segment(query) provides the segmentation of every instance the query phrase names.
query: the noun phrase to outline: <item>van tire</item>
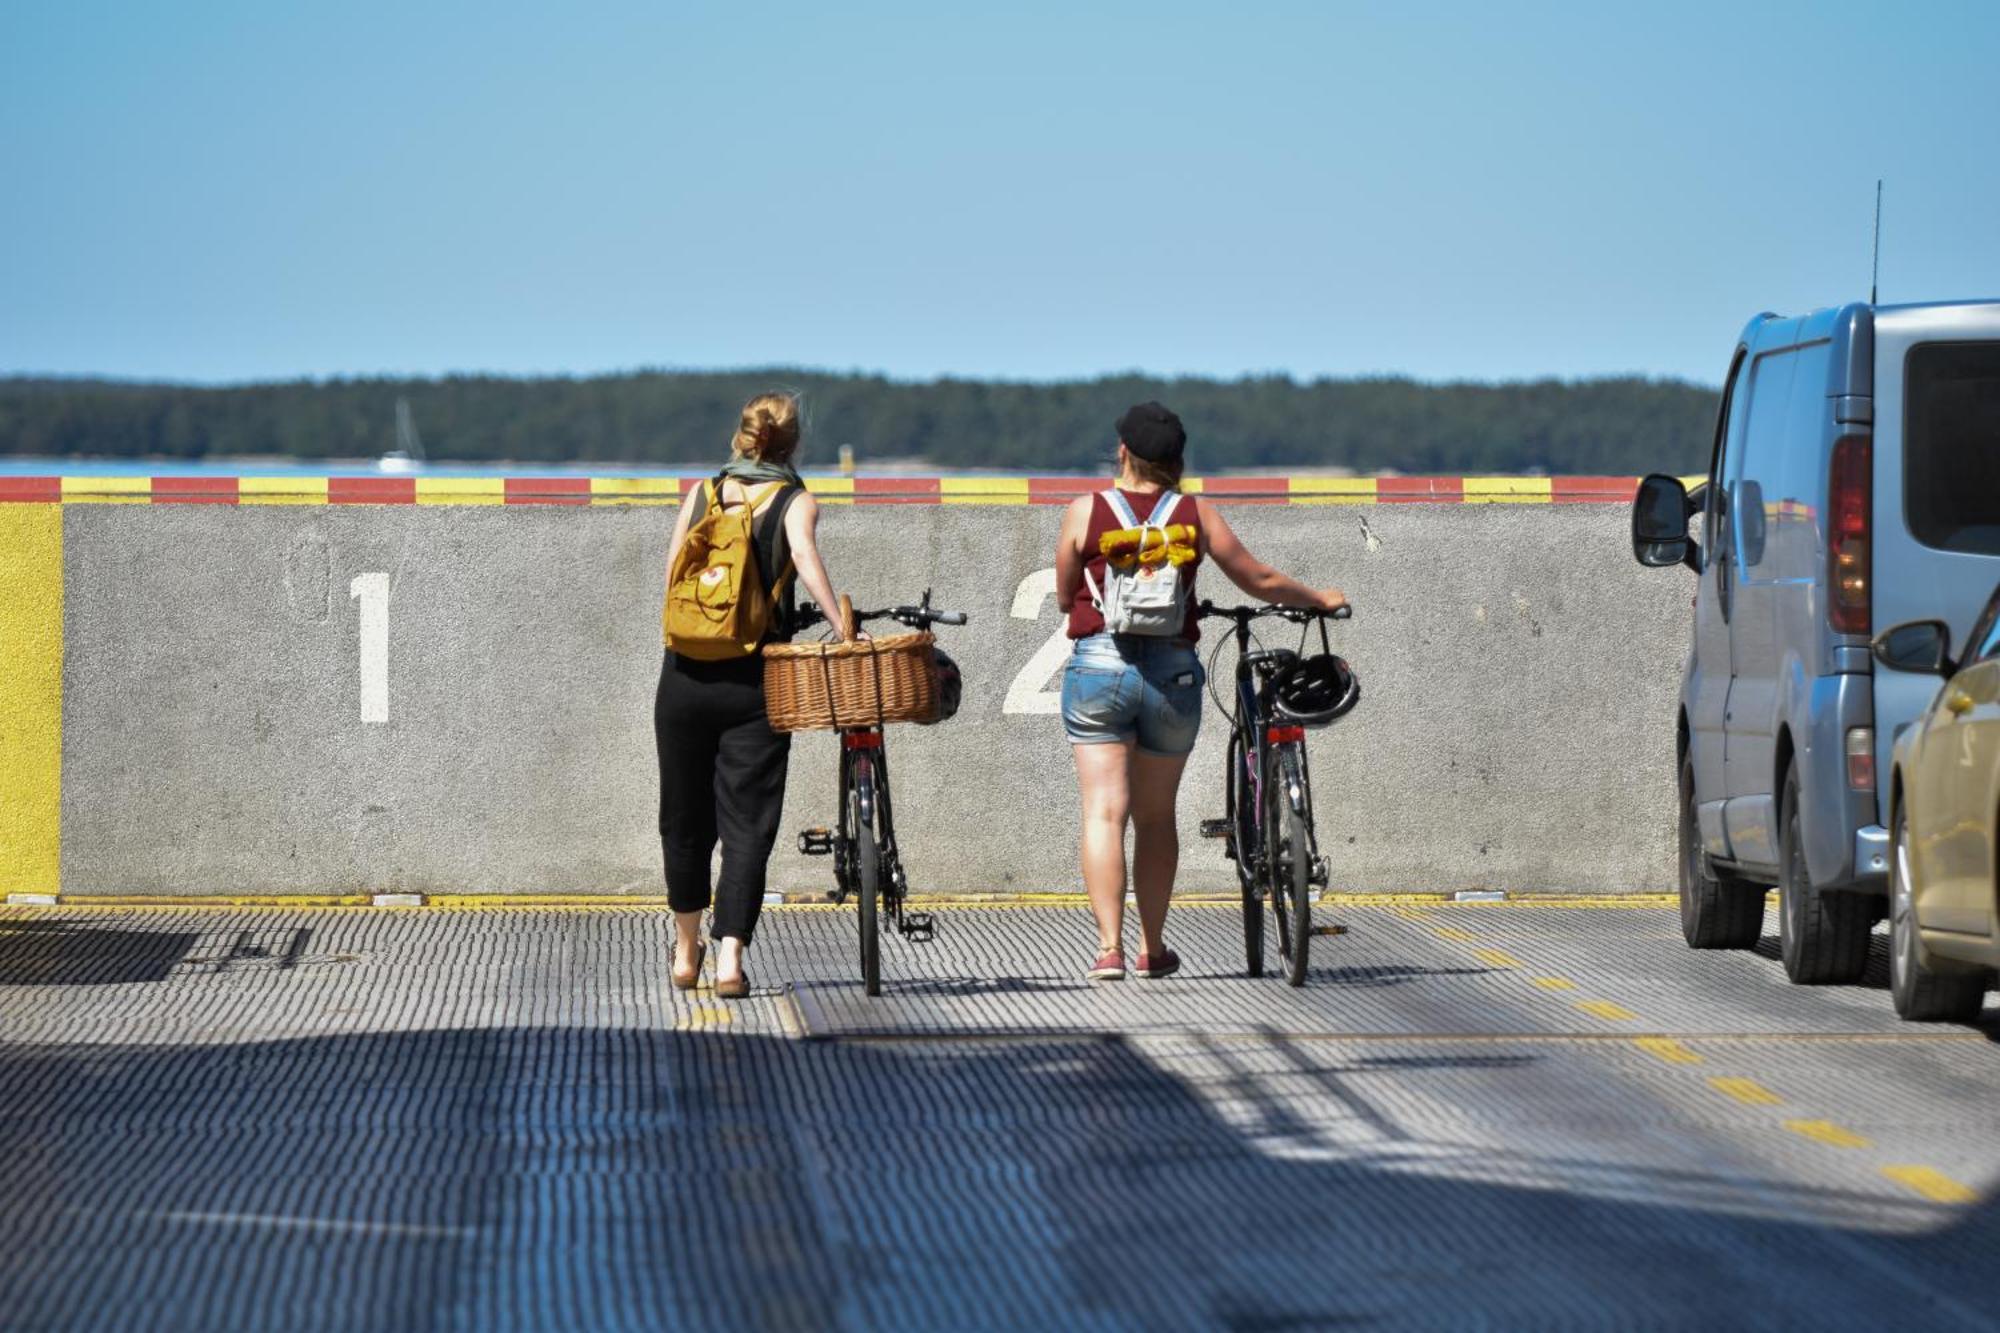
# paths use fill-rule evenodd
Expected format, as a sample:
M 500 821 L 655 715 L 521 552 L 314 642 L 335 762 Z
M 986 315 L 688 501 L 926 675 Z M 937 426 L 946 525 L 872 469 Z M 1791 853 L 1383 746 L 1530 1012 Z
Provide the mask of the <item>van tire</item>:
M 1681 922 L 1685 941 L 1693 949 L 1751 949 L 1761 940 L 1766 888 L 1715 869 L 1702 845 L 1697 816 L 1692 758 L 1683 757 L 1680 775 L 1679 847 L 1679 895 Z
M 1796 766 L 1788 769 L 1782 793 L 1779 834 L 1780 950 L 1786 976 L 1796 984 L 1842 984 L 1857 981 L 1865 970 L 1875 912 L 1871 899 L 1857 894 L 1815 891 L 1810 882 L 1804 855 L 1799 813 L 1800 791 Z
M 1979 1016 L 1993 974 L 1988 969 L 1962 966 L 1954 968 L 1927 958 L 1920 944 L 1912 883 L 1906 854 L 1907 814 L 1899 808 L 1895 817 L 1892 843 L 1891 922 L 1891 998 L 1898 1016 L 1907 1021 L 1972 1023 Z

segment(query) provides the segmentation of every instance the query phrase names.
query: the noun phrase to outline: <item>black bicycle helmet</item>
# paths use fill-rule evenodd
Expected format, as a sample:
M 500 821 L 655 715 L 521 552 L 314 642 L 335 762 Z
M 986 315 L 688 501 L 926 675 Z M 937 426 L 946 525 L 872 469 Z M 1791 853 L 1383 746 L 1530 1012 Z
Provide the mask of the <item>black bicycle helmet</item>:
M 1358 701 L 1360 690 L 1358 678 L 1343 658 L 1328 652 L 1300 659 L 1283 668 L 1272 680 L 1268 689 L 1269 703 L 1275 715 L 1295 723 L 1310 726 L 1325 725 L 1347 713 Z
M 933 721 L 942 721 L 953 717 L 959 709 L 962 698 L 963 685 L 961 672 L 955 661 L 941 649 L 933 649 L 939 688 L 940 707 L 938 717 Z

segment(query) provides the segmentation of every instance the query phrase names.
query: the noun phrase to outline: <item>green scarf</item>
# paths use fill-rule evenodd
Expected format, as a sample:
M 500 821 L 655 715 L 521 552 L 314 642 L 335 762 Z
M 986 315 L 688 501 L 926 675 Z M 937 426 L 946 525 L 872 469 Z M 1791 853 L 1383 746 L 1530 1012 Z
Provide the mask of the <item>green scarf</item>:
M 804 480 L 795 468 L 788 464 L 780 464 L 739 457 L 731 460 L 721 471 L 724 476 L 736 479 L 748 485 L 772 482 L 782 482 L 795 486 L 804 486 Z

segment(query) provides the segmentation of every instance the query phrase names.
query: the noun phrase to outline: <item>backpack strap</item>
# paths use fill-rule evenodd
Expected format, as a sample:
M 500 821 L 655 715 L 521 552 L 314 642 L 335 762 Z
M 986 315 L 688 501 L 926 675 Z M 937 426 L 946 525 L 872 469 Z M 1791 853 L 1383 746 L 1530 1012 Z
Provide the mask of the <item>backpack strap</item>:
M 1114 487 L 1098 493 L 1104 500 L 1123 528 L 1137 528 L 1141 526 L 1139 520 L 1121 491 Z
M 1182 497 L 1181 493 L 1173 490 L 1164 491 L 1154 508 L 1148 521 L 1148 526 L 1163 528 L 1168 524 Z

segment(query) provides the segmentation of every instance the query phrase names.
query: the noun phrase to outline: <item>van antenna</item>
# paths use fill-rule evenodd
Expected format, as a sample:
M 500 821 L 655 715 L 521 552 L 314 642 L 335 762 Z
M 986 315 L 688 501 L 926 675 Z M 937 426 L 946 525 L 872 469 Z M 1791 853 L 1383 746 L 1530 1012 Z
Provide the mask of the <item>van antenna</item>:
M 1878 301 L 1879 279 L 1879 265 L 1881 230 L 1881 213 L 1883 182 L 1878 178 L 1876 196 L 1870 304 L 1875 305 Z

